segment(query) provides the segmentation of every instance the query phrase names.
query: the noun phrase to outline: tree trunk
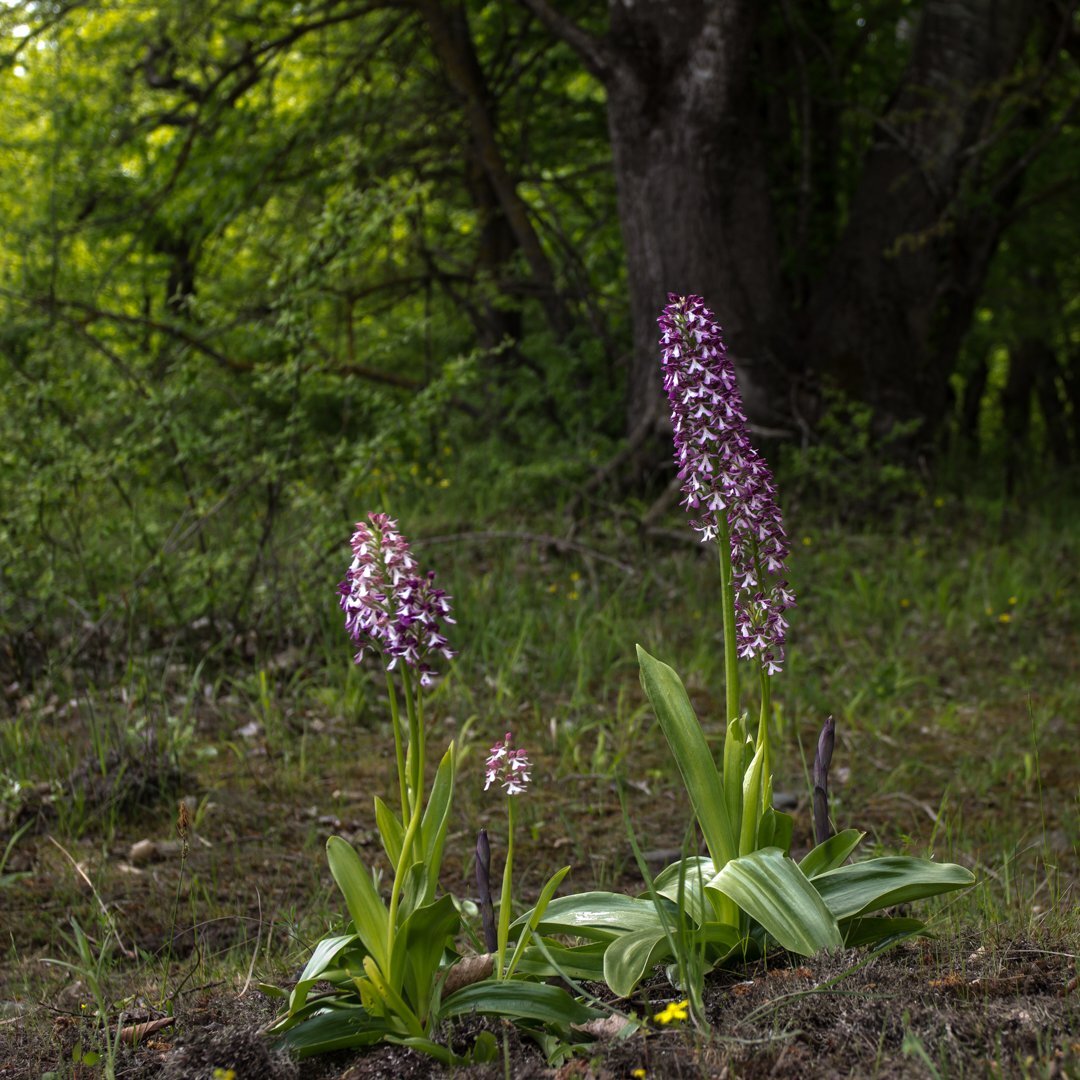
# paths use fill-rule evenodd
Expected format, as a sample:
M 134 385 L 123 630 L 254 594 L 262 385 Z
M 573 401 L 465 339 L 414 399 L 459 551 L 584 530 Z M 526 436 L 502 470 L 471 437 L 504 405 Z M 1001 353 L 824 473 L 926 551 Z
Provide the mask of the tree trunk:
M 1016 197 L 1020 185 L 1011 181 L 994 193 L 997 206 L 971 213 L 963 200 L 984 164 L 977 146 L 989 137 L 999 97 L 993 88 L 1013 69 L 1031 28 L 1034 5 L 1024 0 L 932 0 L 924 9 L 907 71 L 890 107 L 877 125 L 877 136 L 865 159 L 847 226 L 826 266 L 807 312 L 807 350 L 822 374 L 856 399 L 872 404 L 884 425 L 892 419 L 924 417 L 926 433 L 934 433 L 949 400 L 949 379 L 1003 227 L 1005 209 Z
M 656 319 L 668 293 L 702 294 L 717 312 L 749 399 L 763 382 L 762 372 L 772 356 L 777 325 L 782 317 L 779 274 L 758 105 L 752 86 L 757 4 L 695 0 L 651 6 L 616 0 L 611 5 L 611 44 L 621 59 L 608 79 L 608 112 L 620 217 L 627 257 L 633 340 L 628 383 L 628 430 L 655 423 L 665 410 L 658 364 Z M 764 402 L 752 411 L 761 416 Z

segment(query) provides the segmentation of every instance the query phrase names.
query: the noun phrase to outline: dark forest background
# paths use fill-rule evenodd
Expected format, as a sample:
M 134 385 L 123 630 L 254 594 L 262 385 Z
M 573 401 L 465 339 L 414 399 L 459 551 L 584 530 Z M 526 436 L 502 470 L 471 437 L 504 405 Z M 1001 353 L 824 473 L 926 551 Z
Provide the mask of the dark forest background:
M 0 9 L 0 561 L 0 660 L 8 677 L 31 677 L 55 642 L 86 659 L 116 636 L 217 635 L 248 627 L 277 641 L 303 638 L 354 519 L 382 505 L 432 533 L 508 527 L 558 511 L 564 538 L 617 521 L 632 531 L 656 526 L 674 496 L 654 323 L 667 291 L 703 293 L 723 324 L 754 423 L 790 500 L 815 500 L 840 519 L 892 512 L 933 490 L 987 488 L 1011 499 L 1072 484 L 1080 451 L 1080 24 L 1075 3 L 1055 0 L 751 0 L 643 2 L 568 0 L 86 3 L 33 0 Z

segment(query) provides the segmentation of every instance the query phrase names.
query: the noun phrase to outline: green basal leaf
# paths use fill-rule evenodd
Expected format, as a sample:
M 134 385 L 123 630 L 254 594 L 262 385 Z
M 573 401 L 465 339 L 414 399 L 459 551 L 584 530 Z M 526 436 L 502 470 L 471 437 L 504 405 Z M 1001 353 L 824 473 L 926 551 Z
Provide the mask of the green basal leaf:
M 764 746 L 757 749 L 743 777 L 742 788 L 742 824 L 739 842 L 739 855 L 747 855 L 756 849 L 758 829 L 762 810 L 762 798 Z
M 922 921 L 911 918 L 895 918 L 870 916 L 841 921 L 840 926 L 847 947 L 858 947 L 870 944 L 879 944 L 895 938 L 925 933 L 925 925 Z
M 433 903 L 419 908 L 412 912 L 401 927 L 395 941 L 393 963 L 396 976 L 399 964 L 404 972 L 404 994 L 412 1004 L 421 1022 L 426 1024 L 437 978 L 443 963 L 447 945 L 451 944 L 460 924 L 460 918 L 451 896 L 445 895 Z M 399 942 L 403 951 L 399 956 Z
M 423 858 L 429 872 L 428 887 L 423 903 L 431 903 L 438 883 L 451 807 L 456 769 L 456 750 L 452 741 L 439 765 L 422 821 L 421 830 Z
M 390 1029 L 384 1020 L 371 1018 L 364 1009 L 357 1005 L 343 1006 L 334 1005 L 314 1013 L 296 1026 L 283 1033 L 280 1041 L 301 1058 L 336 1050 L 349 1049 L 372 1045 L 385 1037 Z
M 813 885 L 836 918 L 847 918 L 970 886 L 976 880 L 971 872 L 956 864 L 940 864 L 929 860 L 903 856 L 894 856 L 867 860 L 839 867 L 813 878 Z
M 737 839 L 728 812 L 722 780 L 680 677 L 672 668 L 653 658 L 638 644 L 637 653 L 643 686 L 674 756 L 710 854 L 718 865 L 722 865 L 737 854 Z
M 733 835 L 738 836 L 741 831 L 743 806 L 742 791 L 743 777 L 745 773 L 744 753 L 747 736 L 745 719 L 741 715 L 730 719 L 726 728 L 723 756 L 723 789 L 725 794 L 728 816 Z
M 388 912 L 376 890 L 370 874 L 351 845 L 336 835 L 327 841 L 327 856 L 331 872 L 344 897 L 356 931 L 368 952 L 384 970 L 387 962 L 386 950 L 388 927 Z
M 577 980 L 603 981 L 604 976 L 604 953 L 610 944 L 609 940 L 590 942 L 584 945 L 568 947 L 543 939 L 544 949 L 538 946 L 535 941 L 524 950 L 517 969 L 519 973 L 539 978 L 565 977 Z
M 606 1014 L 580 1003 L 562 988 L 542 983 L 529 983 L 516 980 L 485 980 L 462 988 L 443 1000 L 440 1015 L 445 1018 L 475 1013 L 503 1016 L 516 1020 L 532 1020 L 563 1027 L 573 1024 L 582 1024 Z
M 505 978 L 511 978 L 521 957 L 523 951 L 544 914 L 556 890 L 571 869 L 569 865 L 557 871 L 548 881 L 543 888 L 536 904 L 528 916 L 525 926 L 519 930 L 517 943 L 506 972 Z
M 836 834 L 812 849 L 798 864 L 808 878 L 812 879 L 838 867 L 849 857 L 866 834 L 854 829 L 848 829 Z
M 610 943 L 604 955 L 603 969 L 605 982 L 618 997 L 628 997 L 646 973 L 651 972 L 655 965 L 672 954 L 671 941 L 666 931 L 650 929 L 626 934 Z
M 364 968 L 371 986 L 382 1000 L 386 1008 L 388 1019 L 399 1022 L 406 1029 L 399 1033 L 420 1037 L 425 1035 L 424 1028 L 417 1015 L 387 978 L 382 973 L 371 956 L 364 959 Z
M 791 816 L 770 806 L 763 813 L 758 832 L 758 848 L 776 847 L 789 854 L 794 828 L 794 822 Z
M 383 846 L 392 867 L 396 866 L 400 858 L 404 832 L 403 826 L 397 816 L 384 802 L 379 796 L 375 796 L 374 800 L 376 824 Z
M 766 848 L 738 858 L 726 864 L 707 886 L 729 897 L 783 947 L 804 956 L 812 956 L 823 949 L 842 946 L 843 942 L 835 919 L 803 872 L 778 848 Z
M 692 921 L 699 925 L 714 917 L 714 911 L 705 894 L 705 885 L 715 874 L 714 864 L 710 858 L 694 856 L 672 864 L 659 873 L 652 884 L 657 895 L 664 896 L 680 907 Z M 680 877 L 682 882 L 680 897 Z
M 663 925 L 652 901 L 629 897 L 622 894 L 596 891 L 561 897 L 552 900 L 536 928 L 544 934 L 562 933 L 599 941 L 610 940 L 625 933 L 648 929 L 658 929 Z M 670 902 L 664 912 L 672 925 L 677 918 L 677 907 Z M 514 922 L 514 928 L 527 924 L 531 915 L 531 911 Z
M 342 951 L 352 945 L 358 943 L 359 939 L 357 934 L 347 934 L 326 937 L 319 941 L 305 967 L 299 977 L 298 982 L 317 979 L 331 964 Z

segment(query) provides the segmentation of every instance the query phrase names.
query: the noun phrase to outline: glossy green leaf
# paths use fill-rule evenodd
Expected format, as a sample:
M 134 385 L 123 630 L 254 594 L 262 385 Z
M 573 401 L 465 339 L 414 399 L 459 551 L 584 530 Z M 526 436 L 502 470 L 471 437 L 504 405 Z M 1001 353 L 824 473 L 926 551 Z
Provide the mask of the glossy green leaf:
M 545 934 L 560 933 L 598 940 L 610 940 L 625 933 L 662 927 L 656 908 L 651 900 L 629 897 L 622 894 L 596 891 L 555 898 L 548 906 L 536 929 Z M 672 923 L 677 917 L 677 909 L 673 903 L 668 902 L 664 912 Z M 516 920 L 513 927 L 519 927 L 528 921 L 530 913 Z
M 375 796 L 374 801 L 376 823 L 383 847 L 392 866 L 396 866 L 400 858 L 404 831 L 403 827 L 397 816 L 385 803 L 379 796 Z
M 713 918 L 714 913 L 705 891 L 705 885 L 716 873 L 714 865 L 710 858 L 694 856 L 671 864 L 658 874 L 654 880 L 653 887 L 657 894 L 666 897 L 682 909 L 694 923 L 701 924 Z M 680 877 L 682 880 L 680 894 Z
M 891 938 L 923 933 L 926 925 L 919 919 L 866 916 L 842 921 L 840 927 L 846 946 L 856 947 L 883 942 Z
M 813 885 L 836 918 L 851 917 L 970 886 L 976 880 L 971 872 L 956 864 L 946 864 L 904 856 L 894 856 L 867 860 L 839 867 L 813 878 Z
M 542 983 L 529 983 L 518 980 L 485 980 L 462 988 L 443 1000 L 440 1014 L 445 1018 L 475 1013 L 503 1016 L 516 1020 L 531 1020 L 567 1027 L 571 1024 L 582 1024 L 606 1014 L 578 1002 L 562 988 Z
M 728 813 L 722 781 L 682 681 L 671 667 L 655 659 L 638 644 L 637 653 L 643 686 L 674 756 L 710 854 L 720 866 L 736 854 L 737 841 Z
M 762 811 L 762 796 L 764 757 L 764 747 L 760 746 L 755 752 L 749 767 L 744 773 L 742 785 L 742 822 L 739 843 L 739 855 L 747 855 L 756 850 L 758 829 Z
M 528 915 L 524 926 L 518 926 L 518 940 L 506 972 L 507 979 L 512 976 L 520 960 L 523 951 L 548 907 L 556 890 L 571 869 L 569 865 L 562 868 L 552 875 L 543 888 L 536 904 Z
M 369 871 L 362 863 L 352 846 L 340 837 L 333 836 L 327 842 L 327 856 L 331 872 L 344 897 L 356 931 L 364 946 L 380 967 L 385 970 L 387 959 L 386 953 L 388 926 L 388 912 L 376 890 Z
M 565 977 L 578 980 L 602 981 L 604 976 L 604 953 L 610 944 L 609 940 L 592 942 L 578 946 L 563 946 L 545 939 L 541 948 L 534 937 L 533 943 L 526 948 L 518 965 L 517 972 L 540 978 Z
M 744 754 L 747 737 L 745 719 L 741 715 L 730 719 L 726 728 L 723 755 L 723 774 L 722 781 L 729 821 L 733 836 L 740 836 L 743 810 L 742 786 L 745 769 Z
M 842 946 L 843 942 L 835 919 L 803 872 L 779 848 L 766 848 L 738 858 L 726 864 L 707 885 L 729 897 L 783 947 L 804 956 L 812 956 L 822 949 Z
M 656 964 L 672 955 L 672 945 L 666 930 L 649 929 L 626 934 L 611 942 L 604 954 L 604 980 L 613 992 L 620 997 L 629 996 L 644 976 L 652 971 Z
M 854 829 L 848 829 L 834 835 L 811 850 L 798 864 L 808 878 L 814 878 L 838 867 L 849 857 L 866 834 Z
M 392 968 L 395 975 L 394 985 L 403 985 L 404 993 L 422 1022 L 426 1023 L 437 978 L 447 949 L 460 925 L 460 917 L 451 897 L 446 894 L 434 902 L 414 910 L 400 927 L 395 941 Z M 400 969 L 404 974 L 403 982 L 396 977 Z
M 777 810 L 770 806 L 763 813 L 758 832 L 758 848 L 776 847 L 789 854 L 794 828 L 794 822 L 791 815 Z
M 304 1022 L 283 1033 L 280 1038 L 281 1042 L 301 1058 L 336 1050 L 349 1049 L 372 1045 L 382 1039 L 389 1030 L 385 1020 L 371 1018 L 363 1008 L 357 1005 L 335 1005 L 326 1006 L 305 1017 Z

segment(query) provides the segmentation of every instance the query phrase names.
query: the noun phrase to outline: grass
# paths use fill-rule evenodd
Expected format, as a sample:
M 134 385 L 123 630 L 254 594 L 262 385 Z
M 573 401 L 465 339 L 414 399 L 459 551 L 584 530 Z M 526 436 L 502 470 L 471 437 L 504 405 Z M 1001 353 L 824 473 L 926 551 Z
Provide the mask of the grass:
M 327 836 L 341 833 L 378 863 L 370 795 L 393 790 L 393 754 L 379 673 L 352 666 L 329 580 L 323 621 L 300 647 L 254 646 L 247 656 L 222 643 L 128 656 L 110 672 L 66 668 L 59 658 L 32 687 L 9 688 L 8 715 L 0 727 L 0 834 L 10 838 L 1 868 L 0 1040 L 33 1076 L 105 1069 L 110 1052 L 150 1071 L 172 1041 L 167 1029 L 134 1057 L 104 1040 L 104 1021 L 176 1013 L 184 1026 L 199 1011 L 254 1009 L 258 980 L 277 983 L 296 975 L 315 939 L 338 922 L 342 911 L 322 854 Z M 831 809 L 838 826 L 865 828 L 870 845 L 958 861 L 977 871 L 978 887 L 937 905 L 934 963 L 960 973 L 1009 968 L 1019 943 L 1076 958 L 1080 764 L 1074 748 L 1080 689 L 1075 648 L 1080 620 L 1080 508 L 1067 504 L 1006 521 L 993 506 L 928 501 L 909 509 L 903 527 L 851 531 L 805 515 L 790 521 L 796 594 L 786 671 L 776 682 L 776 788 L 797 799 L 796 845 L 810 840 L 806 770 L 820 723 L 830 712 L 838 720 Z M 620 812 L 617 779 L 626 781 L 629 808 L 642 849 L 680 849 L 688 814 L 668 755 L 638 685 L 633 646 L 638 641 L 681 671 L 709 736 L 719 737 L 723 670 L 714 558 L 688 542 L 598 532 L 570 547 L 492 534 L 468 538 L 448 515 L 403 524 L 424 564 L 436 566 L 454 598 L 460 658 L 429 703 L 434 748 L 454 737 L 465 751 L 446 861 L 447 887 L 470 896 L 474 831 L 486 825 L 501 862 L 502 805 L 479 790 L 485 749 L 508 729 L 532 753 L 538 781 L 520 808 L 514 871 L 523 903 L 558 864 L 575 864 L 566 888 L 642 888 Z M 914 994 L 852 1064 L 885 1076 L 902 1065 L 929 1075 L 983 1075 L 953 1047 L 931 1044 L 925 1000 Z M 1064 1030 L 1044 1025 L 1017 1070 L 1044 1076 L 1070 1053 Z M 786 1052 L 796 1023 L 774 1007 L 772 1061 Z M 176 806 L 183 799 L 192 822 L 186 858 L 176 842 Z M 76 1050 L 106 1055 L 94 1066 L 72 1060 Z M 744 1036 L 726 1029 L 704 1055 Z M 149 858 L 131 851 L 138 841 L 151 841 Z

